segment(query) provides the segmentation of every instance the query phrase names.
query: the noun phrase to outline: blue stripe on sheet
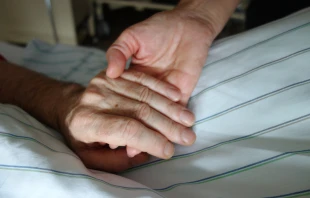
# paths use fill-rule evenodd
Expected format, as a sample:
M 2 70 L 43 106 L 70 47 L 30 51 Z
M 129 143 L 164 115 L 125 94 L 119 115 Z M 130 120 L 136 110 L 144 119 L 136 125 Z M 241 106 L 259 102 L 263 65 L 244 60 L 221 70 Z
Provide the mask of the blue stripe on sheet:
M 292 16 L 284 17 L 275 21 L 273 21 L 271 22 L 260 26 L 249 30 L 247 30 L 247 33 L 256 31 L 256 29 L 259 29 L 267 26 L 271 26 L 269 25 L 280 23 L 282 21 L 284 21 L 288 19 L 286 18 L 291 18 L 296 17 L 300 15 L 305 14 L 304 12 L 299 12 L 301 13 L 295 13 L 293 17 Z M 211 46 L 213 47 L 217 47 L 221 45 L 221 44 L 233 39 L 235 39 L 236 36 L 237 36 L 239 35 L 234 35 L 232 36 L 231 36 L 225 39 L 217 41 L 218 42 L 214 45 Z
M 73 59 L 57 61 L 49 61 L 37 59 L 31 58 L 24 58 L 23 61 L 34 64 L 40 64 L 40 66 L 48 66 L 61 65 L 68 64 L 79 63 L 84 60 L 82 59 Z M 97 61 L 91 60 L 93 61 L 85 61 L 82 63 L 86 63 L 97 64 L 99 63 L 103 65 L 107 64 L 107 61 L 105 60 L 95 60 Z
M 24 58 L 24 61 L 36 64 L 41 64 L 44 66 L 54 65 L 70 64 L 75 63 L 74 65 L 70 65 L 70 70 L 66 74 L 56 73 L 44 73 L 47 75 L 54 78 L 58 78 L 56 79 L 67 81 L 70 76 L 75 74 L 75 73 L 79 72 L 79 69 L 84 65 L 82 64 L 89 63 L 96 64 L 101 63 L 95 68 L 86 70 L 85 72 L 91 72 L 95 70 L 96 71 L 101 70 L 98 67 L 102 65 L 105 66 L 107 65 L 107 61 L 106 60 L 98 61 L 94 61 L 88 62 L 88 60 L 92 57 L 94 57 L 94 52 L 88 52 L 82 59 L 66 60 L 53 62 L 49 61 L 44 61 L 36 59 L 28 58 Z M 104 68 L 103 66 L 102 69 Z
M 306 23 L 301 25 L 278 34 L 267 39 L 259 42 L 255 44 L 245 48 L 239 51 L 225 57 L 218 60 L 205 65 L 203 68 L 203 69 L 207 68 L 207 67 L 218 63 L 228 59 L 237 55 L 250 49 L 255 48 L 255 47 L 270 41 L 274 39 L 282 36 L 286 34 L 303 28 L 308 26 L 310 23 L 310 22 L 308 22 Z
M 132 187 L 128 187 L 112 184 L 108 182 L 101 179 L 96 178 L 92 176 L 80 173 L 73 173 L 51 169 L 44 168 L 38 167 L 26 166 L 18 165 L 0 164 L 0 169 L 8 170 L 21 171 L 30 171 L 40 173 L 45 173 L 50 174 L 63 176 L 73 178 L 77 178 L 91 180 L 96 181 L 115 188 L 118 188 L 126 190 L 135 191 L 146 191 L 154 193 L 162 197 L 159 193 L 151 189 L 145 188 Z
M 196 94 L 192 96 L 191 95 L 190 101 L 197 97 L 198 96 L 206 92 L 218 87 L 234 80 L 241 79 L 239 78 L 244 77 L 255 72 L 265 68 L 281 62 L 286 61 L 299 55 L 301 55 L 310 51 L 310 47 L 306 48 L 288 55 L 272 61 L 259 66 L 247 71 L 243 73 L 227 79 L 210 86 L 205 88 Z
M 84 54 L 85 52 L 81 50 L 69 50 L 55 51 L 55 49 L 57 45 L 52 45 L 46 44 L 48 45 L 48 49 L 42 49 L 38 44 L 36 40 L 33 40 L 31 43 L 37 51 L 41 53 L 54 54 L 61 54 L 59 55 L 70 53 L 70 54 L 73 53 L 82 53 Z
M 80 60 L 81 59 L 70 60 L 54 61 L 50 62 L 52 61 L 43 61 L 38 59 L 28 58 L 24 58 L 23 61 L 37 64 L 40 64 L 41 68 L 42 66 L 57 65 L 61 65 L 68 64 L 79 63 L 84 59 Z
M 184 185 L 188 185 L 199 184 L 209 182 L 234 175 L 250 170 L 278 161 L 285 158 L 293 156 L 297 154 L 306 154 L 310 153 L 310 149 L 305 149 L 307 150 L 291 151 L 287 152 L 268 158 L 239 168 L 209 177 L 193 181 L 187 182 L 182 182 L 170 185 L 164 188 L 153 189 L 159 191 L 169 191 L 177 187 Z
M 0 136 L 3 136 L 11 138 L 27 140 L 28 141 L 34 142 L 38 144 L 51 151 L 63 154 L 69 155 L 75 158 L 81 160 L 75 155 L 70 153 L 54 150 L 56 149 L 50 148 L 50 147 L 35 139 L 30 137 L 25 136 L 21 136 L 9 133 L 3 132 L 0 131 Z
M 208 64 L 204 66 L 204 68 L 211 65 L 215 64 L 222 61 L 239 54 L 240 53 L 246 51 L 255 47 L 261 44 L 265 43 L 281 36 L 293 31 L 300 29 L 309 25 L 310 23 L 310 22 L 304 24 L 291 29 L 276 35 L 267 39 L 252 45 L 245 48 L 235 53 L 223 58 Z M 52 51 L 53 49 L 52 47 L 52 50 L 44 50 L 39 47 L 36 43 L 37 42 L 33 41 L 34 46 L 39 52 L 46 53 L 60 54 L 67 53 L 75 53 L 79 51 L 68 50 L 60 51 Z M 56 64 L 63 64 L 60 62 Z M 41 63 L 44 64 L 49 64 L 47 63 Z M 34 60 L 32 61 L 36 61 L 38 60 Z M 66 60 L 65 62 L 67 62 Z
M 310 195 L 310 189 L 306 189 L 308 190 L 304 190 L 291 193 L 274 196 L 268 197 L 264 197 L 266 198 L 283 198 L 292 197 L 290 198 L 295 197 L 299 197 L 307 195 Z
M 0 111 L 0 116 L 3 116 L 8 117 L 26 126 L 41 132 L 48 135 L 53 138 L 58 140 L 62 142 L 62 141 L 59 137 L 55 136 L 50 133 L 36 127 L 32 125 L 26 123 L 8 114 L 2 113 Z
M 42 42 L 34 40 L 31 43 L 33 47 L 32 49 L 33 49 L 39 53 L 45 53 L 45 55 L 65 55 L 67 58 L 68 54 L 71 54 L 78 53 L 82 54 L 80 56 L 84 55 L 88 51 L 82 49 L 76 50 L 72 49 L 64 50 L 60 50 L 56 51 L 55 49 L 57 45 L 52 45 L 46 44 L 48 47 L 48 49 L 42 49 L 39 45 L 38 43 L 42 43 Z M 26 62 L 44 65 L 56 65 L 60 64 L 61 65 L 65 64 L 80 63 L 82 60 L 85 64 L 84 58 L 80 59 L 72 59 L 60 61 L 49 61 L 31 58 L 24 58 L 23 60 Z M 99 59 L 96 61 L 91 61 L 91 63 L 96 63 L 107 64 L 107 60 L 102 57 L 105 57 L 104 51 L 100 52 L 98 49 L 98 53 L 95 53 L 95 50 L 89 53 L 93 53 L 92 57 L 96 57 Z M 98 54 L 99 54 L 102 53 L 103 56 L 97 55 Z
M 310 118 L 310 113 L 308 114 L 307 114 L 279 124 L 262 130 L 248 135 L 229 140 L 223 141 L 211 146 L 200 149 L 196 151 L 184 154 L 176 155 L 169 159 L 165 160 L 157 160 L 150 162 L 144 164 L 139 166 L 134 167 L 123 172 L 124 173 L 126 173 L 156 165 L 169 162 L 169 161 L 181 159 L 197 155 L 202 153 L 219 147 L 225 145 L 249 139 L 254 138 L 266 133 L 270 132 L 301 122 L 306 120 Z
M 42 129 L 41 130 L 46 132 L 44 133 L 49 133 L 55 135 L 55 137 L 59 137 L 56 139 L 63 140 L 63 137 L 61 133 L 53 129 L 48 126 L 43 124 L 19 107 L 14 105 L 6 105 L 9 109 L 14 110 L 20 114 L 24 117 L 24 121 L 26 120 L 30 122 L 24 122 L 24 123 L 33 127 L 31 122 L 39 123 L 37 124 L 43 126 L 41 127 L 46 129 L 50 132 L 48 132 Z M 0 110 L 1 110 L 5 111 L 3 112 L 0 111 L 0 113 L 9 114 L 7 110 L 6 112 L 6 108 L 1 108 L 0 106 Z M 18 120 L 18 121 L 22 122 L 19 120 Z M 16 117 L 15 119 L 17 119 Z
M 11 104 L 6 107 L 10 109 L 10 110 L 14 110 L 18 112 L 20 114 L 26 119 L 30 119 L 28 118 L 35 120 L 35 122 L 42 124 L 34 118 L 29 114 L 17 106 L 13 105 L 12 106 Z M 0 106 L 0 110 L 1 110 L 5 111 L 3 112 L 0 111 L 0 113 L 3 113 L 7 115 L 9 114 L 6 110 L 6 108 L 1 108 Z M 30 121 L 29 123 L 27 123 L 25 124 L 31 125 Z M 46 133 L 48 133 L 47 131 Z
M 66 80 L 64 79 L 66 79 L 73 74 L 78 71 L 81 66 L 93 55 L 93 52 L 90 52 L 84 57 L 83 58 L 79 64 L 71 68 L 71 70 L 66 74 L 62 76 L 62 79 Z
M 45 44 L 48 45 L 48 49 L 43 49 L 39 46 L 38 42 L 43 43 L 40 41 L 34 40 L 30 43 L 33 44 L 35 50 L 40 53 L 44 53 L 48 55 L 61 55 L 65 54 L 67 57 L 67 54 L 80 53 L 83 55 L 84 55 L 86 51 L 89 51 L 89 49 L 84 49 L 86 50 L 80 49 L 76 50 L 72 49 L 64 50 L 58 50 L 56 51 L 55 49 L 57 45 L 53 45 Z M 99 58 L 101 60 L 106 62 L 106 59 L 102 59 L 102 56 L 98 56 L 94 54 L 94 56 Z M 98 49 L 98 53 L 102 53 L 104 56 L 104 52 L 99 50 Z M 74 60 L 70 61 L 73 62 Z
M 203 118 L 195 122 L 194 126 L 205 122 L 221 116 L 231 112 L 233 111 L 249 105 L 262 100 L 278 94 L 291 89 L 308 84 L 310 83 L 310 79 L 309 79 L 296 83 L 292 84 L 274 91 L 268 93 L 255 98 L 245 102 L 232 107 L 222 111 L 214 114 L 205 118 Z

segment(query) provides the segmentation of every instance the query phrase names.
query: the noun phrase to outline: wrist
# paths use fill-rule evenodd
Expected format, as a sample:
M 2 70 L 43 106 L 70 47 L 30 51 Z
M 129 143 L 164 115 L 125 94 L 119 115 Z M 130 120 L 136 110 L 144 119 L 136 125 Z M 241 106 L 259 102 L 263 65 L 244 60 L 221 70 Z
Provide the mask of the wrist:
M 223 28 L 234 11 L 240 1 L 241 0 L 181 0 L 175 10 L 179 12 L 184 16 L 188 18 L 194 19 L 198 21 L 204 25 L 208 30 L 210 35 L 209 36 L 214 40 L 216 36 L 220 33 Z
M 68 132 L 68 128 L 66 122 L 69 115 L 78 103 L 82 95 L 85 90 L 85 88 L 78 84 L 72 83 L 64 83 L 63 87 L 60 94 L 61 94 L 61 101 L 59 101 L 60 106 L 57 106 L 57 128 L 66 138 Z
M 7 62 L 0 61 L 0 103 L 5 103 L 15 105 L 20 107 L 40 121 L 53 128 L 61 132 L 65 135 L 64 125 L 66 116 L 71 109 L 78 101 L 85 88 L 80 85 L 72 83 L 58 81 L 50 78 L 43 75 L 16 65 L 11 64 Z
M 211 44 L 218 34 L 217 28 L 216 25 L 210 17 L 206 16 L 204 16 L 198 12 L 197 12 L 193 9 L 186 8 L 181 7 L 177 7 L 174 11 L 175 11 L 178 13 L 182 20 L 187 20 L 192 21 L 191 24 L 194 21 L 199 24 L 200 28 L 202 28 L 204 29 L 205 37 L 210 40 L 210 44 Z

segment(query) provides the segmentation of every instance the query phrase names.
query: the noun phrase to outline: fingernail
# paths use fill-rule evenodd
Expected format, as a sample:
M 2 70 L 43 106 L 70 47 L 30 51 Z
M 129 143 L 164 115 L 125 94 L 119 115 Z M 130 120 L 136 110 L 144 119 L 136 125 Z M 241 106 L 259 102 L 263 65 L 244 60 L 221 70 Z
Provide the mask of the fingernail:
M 183 131 L 181 135 L 182 139 L 185 144 L 189 145 L 193 143 L 195 141 L 196 137 L 195 133 L 189 129 L 187 129 Z
M 106 74 L 108 77 L 113 76 L 113 69 L 109 68 L 106 70 Z
M 138 154 L 142 152 L 139 150 L 133 149 L 135 150 L 132 150 L 129 157 L 133 158 L 134 157 Z
M 174 149 L 173 145 L 169 142 L 167 142 L 165 147 L 164 152 L 165 156 L 168 158 L 172 157 L 174 153 Z
M 174 101 L 178 101 L 181 97 L 181 96 L 180 92 L 176 89 L 171 87 L 172 88 L 168 88 L 167 90 L 167 94 L 170 99 Z
M 195 117 L 191 112 L 187 110 L 183 110 L 180 115 L 180 120 L 185 124 L 189 126 L 191 126 L 195 121 Z

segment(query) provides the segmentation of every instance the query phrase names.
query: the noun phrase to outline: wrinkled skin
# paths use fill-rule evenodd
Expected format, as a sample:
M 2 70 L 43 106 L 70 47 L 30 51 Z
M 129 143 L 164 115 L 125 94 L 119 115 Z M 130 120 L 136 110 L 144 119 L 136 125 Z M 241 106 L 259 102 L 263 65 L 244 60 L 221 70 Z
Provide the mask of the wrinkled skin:
M 188 128 L 194 123 L 194 115 L 183 106 L 177 103 L 181 96 L 180 91 L 173 86 L 140 72 L 132 71 L 127 71 L 120 78 L 110 79 L 102 72 L 92 79 L 88 87 L 80 94 L 80 98 L 67 115 L 65 119 L 66 131 L 65 136 L 70 146 L 78 155 L 87 167 L 112 172 L 119 172 L 144 162 L 148 159 L 147 153 L 165 159 L 170 158 L 174 152 L 174 146 L 171 142 L 183 145 L 190 145 L 194 143 L 196 137 L 193 131 Z

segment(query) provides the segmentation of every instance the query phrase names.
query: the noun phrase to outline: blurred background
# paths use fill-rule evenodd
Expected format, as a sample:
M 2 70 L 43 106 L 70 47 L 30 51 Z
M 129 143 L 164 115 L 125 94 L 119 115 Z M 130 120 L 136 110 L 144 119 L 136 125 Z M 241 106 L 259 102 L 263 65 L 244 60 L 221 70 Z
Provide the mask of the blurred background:
M 26 0 L 0 0 L 0 42 L 3 41 L 23 46 L 30 40 L 36 38 L 51 43 L 59 43 L 63 44 L 87 46 L 99 48 L 105 50 L 110 46 L 123 30 L 132 25 L 145 19 L 158 12 L 173 9 L 179 0 Z M 264 23 L 264 17 L 269 11 L 273 16 L 273 20 L 284 16 L 303 7 L 307 4 L 309 5 L 310 0 L 279 1 L 275 0 L 257 0 L 257 6 L 250 5 L 250 0 L 243 0 L 240 4 L 222 32 L 217 39 L 229 36 Z M 256 21 L 254 25 L 246 20 L 246 15 L 252 18 L 256 16 L 261 21 Z M 281 10 L 285 5 L 293 11 L 278 14 L 277 10 Z M 264 13 L 261 9 L 265 9 Z M 298 7 L 301 2 L 302 5 Z
M 5 41 L 20 45 L 26 45 L 28 41 L 35 38 L 51 43 L 57 43 L 75 45 L 89 46 L 99 48 L 105 50 L 110 46 L 123 30 L 132 25 L 145 19 L 158 12 L 173 9 L 179 0 L 26 0 L 0 0 L 0 41 Z M 238 8 L 225 29 L 219 37 L 223 37 L 243 31 L 245 18 L 244 12 L 248 1 L 244 1 Z

